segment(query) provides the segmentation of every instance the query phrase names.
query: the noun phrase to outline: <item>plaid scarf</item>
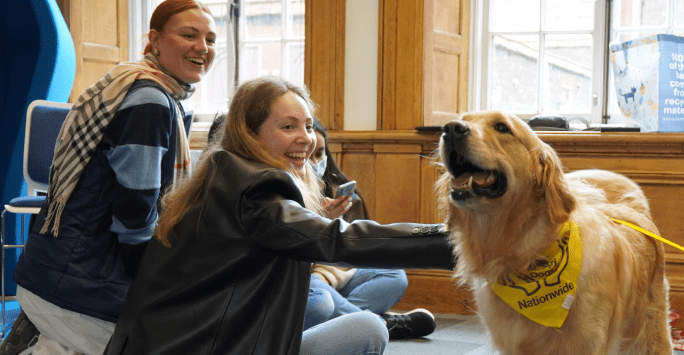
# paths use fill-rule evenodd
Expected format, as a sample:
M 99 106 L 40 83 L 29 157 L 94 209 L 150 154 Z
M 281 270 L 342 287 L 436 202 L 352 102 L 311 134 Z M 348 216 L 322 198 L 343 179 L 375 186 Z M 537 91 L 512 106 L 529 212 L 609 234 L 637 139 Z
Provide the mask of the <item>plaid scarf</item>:
M 84 91 L 69 112 L 57 139 L 50 174 L 50 182 L 46 201 L 47 205 L 47 215 L 40 233 L 46 233 L 50 228 L 53 235 L 57 238 L 61 215 L 66 203 L 78 182 L 85 167 L 89 162 L 102 138 L 107 127 L 116 113 L 131 86 L 137 80 L 150 80 L 160 85 L 177 101 L 186 99 L 195 91 L 192 85 L 182 84 L 163 72 L 156 57 L 148 53 L 141 62 L 124 62 L 117 65 L 99 81 Z M 176 101 L 175 106 L 177 119 L 174 188 L 177 180 L 190 174 L 190 152 L 182 117 Z

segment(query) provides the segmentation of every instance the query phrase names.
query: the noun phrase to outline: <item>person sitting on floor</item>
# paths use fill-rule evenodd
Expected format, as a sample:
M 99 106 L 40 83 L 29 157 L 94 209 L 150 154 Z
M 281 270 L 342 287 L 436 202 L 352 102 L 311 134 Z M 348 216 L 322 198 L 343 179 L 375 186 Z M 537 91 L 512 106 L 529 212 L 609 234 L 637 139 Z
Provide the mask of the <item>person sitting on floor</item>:
M 156 231 L 143 256 L 137 276 L 127 294 L 120 317 L 105 354 L 176 354 L 199 353 L 234 354 L 322 354 L 328 345 L 321 341 L 307 342 L 302 336 L 312 262 L 327 263 L 345 262 L 355 267 L 374 268 L 435 268 L 453 270 L 456 260 L 444 224 L 398 223 L 383 225 L 367 220 L 347 221 L 322 217 L 320 185 L 309 161 L 316 139 L 313 127 L 313 105 L 306 90 L 281 78 L 264 77 L 244 82 L 233 96 L 220 140 L 214 140 L 200 158 L 196 171 L 176 189 L 166 194 Z M 346 317 L 368 317 L 367 329 L 377 331 L 386 344 L 389 334 L 380 317 L 370 312 L 356 312 Z M 328 330 L 327 335 L 352 343 L 368 339 L 358 339 Z M 358 353 L 381 354 L 385 349 L 381 341 L 373 348 Z M 337 353 L 348 353 L 344 347 L 337 347 Z
M 405 313 L 386 312 L 399 301 L 409 286 L 405 271 L 401 269 L 360 269 L 314 263 L 310 283 L 310 297 L 304 324 L 305 329 L 325 320 L 356 312 L 367 310 L 381 316 L 387 325 L 390 339 L 402 339 L 429 335 L 436 329 L 436 322 L 431 312 L 421 308 Z M 320 121 L 314 117 L 314 129 L 317 137 L 316 144 L 311 160 L 318 176 L 322 179 L 324 184 L 323 191 L 325 199 L 322 205 L 325 217 L 334 218 L 340 217 L 349 222 L 359 219 L 370 219 L 365 203 L 359 189 L 355 186 L 353 196 L 339 196 L 335 198 L 335 192 L 339 186 L 350 181 L 335 162 L 327 144 L 327 133 Z M 332 306 L 320 303 L 332 301 Z M 327 292 L 331 297 L 325 297 L 323 291 Z

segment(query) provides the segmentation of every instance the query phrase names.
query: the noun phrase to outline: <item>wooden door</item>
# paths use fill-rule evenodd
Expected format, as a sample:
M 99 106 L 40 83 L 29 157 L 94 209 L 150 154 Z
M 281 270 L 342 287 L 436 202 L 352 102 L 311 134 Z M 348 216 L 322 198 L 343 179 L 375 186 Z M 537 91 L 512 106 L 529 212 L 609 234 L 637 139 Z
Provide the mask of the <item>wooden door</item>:
M 128 0 L 57 0 L 73 38 L 76 55 L 76 72 L 74 84 L 70 96 L 70 102 L 74 102 L 79 95 L 87 88 L 99 80 L 114 66 L 120 62 L 128 60 Z

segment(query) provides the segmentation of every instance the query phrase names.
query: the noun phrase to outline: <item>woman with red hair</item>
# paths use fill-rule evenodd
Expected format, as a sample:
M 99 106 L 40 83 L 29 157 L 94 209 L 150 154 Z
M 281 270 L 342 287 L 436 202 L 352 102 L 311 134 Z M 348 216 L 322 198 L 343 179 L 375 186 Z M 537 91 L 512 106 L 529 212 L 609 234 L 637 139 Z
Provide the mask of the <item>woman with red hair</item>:
M 216 26 L 213 16 L 206 6 L 195 0 L 168 0 L 161 3 L 152 15 L 145 56 L 142 61 L 120 63 L 100 80 L 82 93 L 69 113 L 58 138 L 52 165 L 47 199 L 39 214 L 33 220 L 27 245 L 19 260 L 14 276 L 18 285 L 17 298 L 25 314 L 19 319 L 2 350 L 5 355 L 27 346 L 15 340 L 26 339 L 25 333 L 32 323 L 40 334 L 32 354 L 102 354 L 118 319 L 123 301 L 137 272 L 141 257 L 155 229 L 160 212 L 158 203 L 165 190 L 174 185 L 175 180 L 189 175 L 190 161 L 188 139 L 190 116 L 185 114 L 180 101 L 188 98 L 194 91 L 194 84 L 201 80 L 211 65 L 215 55 Z

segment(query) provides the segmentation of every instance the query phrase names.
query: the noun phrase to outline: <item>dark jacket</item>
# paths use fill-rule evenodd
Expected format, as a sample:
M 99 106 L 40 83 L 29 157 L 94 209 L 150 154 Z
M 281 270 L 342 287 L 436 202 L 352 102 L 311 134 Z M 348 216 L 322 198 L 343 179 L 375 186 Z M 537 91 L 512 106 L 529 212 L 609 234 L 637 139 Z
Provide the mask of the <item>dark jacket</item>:
M 344 262 L 361 267 L 404 268 L 433 268 L 454 269 L 454 257 L 442 225 L 393 224 L 385 226 L 365 220 L 349 224 L 341 219 L 331 220 L 320 216 L 304 208 L 301 194 L 290 175 L 281 170 L 249 161 L 225 151 L 218 151 L 212 159 L 215 164 L 208 175 L 206 188 L 207 198 L 204 203 L 193 207 L 176 227 L 177 244 L 172 248 L 166 248 L 154 240 L 150 242 L 142 261 L 139 273 L 126 298 L 122 313 L 106 354 L 282 354 L 299 355 L 309 282 L 311 261 Z
M 17 284 L 56 306 L 111 322 L 116 322 L 124 299 L 156 223 L 158 199 L 166 187 L 173 182 L 176 139 L 176 115 L 175 102 L 161 87 L 146 79 L 134 83 L 108 127 L 92 158 L 86 166 L 62 213 L 58 237 L 40 233 L 46 214 L 45 206 L 33 220 L 27 244 L 19 259 L 14 275 Z M 115 153 L 120 148 L 129 159 L 122 164 L 113 163 Z M 138 189 L 142 174 L 151 185 L 149 189 Z M 146 154 L 150 153 L 159 166 L 149 166 Z M 189 116 L 185 116 L 186 130 L 190 127 Z

